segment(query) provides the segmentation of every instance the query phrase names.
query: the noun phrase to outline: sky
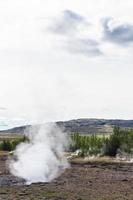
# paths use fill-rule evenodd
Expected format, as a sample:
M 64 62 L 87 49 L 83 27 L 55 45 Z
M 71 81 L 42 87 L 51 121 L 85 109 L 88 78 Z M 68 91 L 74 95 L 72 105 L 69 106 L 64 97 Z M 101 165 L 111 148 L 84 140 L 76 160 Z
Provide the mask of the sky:
M 133 0 L 92 0 L 22 0 L 0 0 L 0 119 L 2 124 L 8 121 L 14 124 L 31 123 L 35 123 L 49 121 L 65 120 L 77 118 L 106 118 L 133 119 L 133 93 L 132 89 L 133 83 L 133 58 L 132 54 L 133 50 Z

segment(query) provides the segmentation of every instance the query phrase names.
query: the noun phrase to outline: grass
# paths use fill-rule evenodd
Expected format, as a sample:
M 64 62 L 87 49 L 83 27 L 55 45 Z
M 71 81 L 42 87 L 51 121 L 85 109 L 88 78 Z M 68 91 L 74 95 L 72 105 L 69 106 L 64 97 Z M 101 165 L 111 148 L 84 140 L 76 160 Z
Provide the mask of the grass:
M 0 156 L 8 156 L 9 155 L 9 151 L 0 151 Z

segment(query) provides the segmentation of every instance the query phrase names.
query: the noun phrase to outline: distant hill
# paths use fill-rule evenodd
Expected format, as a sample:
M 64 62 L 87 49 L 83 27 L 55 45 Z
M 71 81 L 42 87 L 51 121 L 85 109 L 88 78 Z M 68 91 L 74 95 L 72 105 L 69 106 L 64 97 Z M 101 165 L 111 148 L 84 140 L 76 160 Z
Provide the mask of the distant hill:
M 31 127 L 30 125 L 26 125 L 25 126 L 15 127 L 10 129 L 4 130 L 2 130 L 1 129 L 0 134 L 24 134 L 25 130 Z
M 61 121 L 55 122 L 62 128 L 66 130 L 64 131 L 71 132 L 77 132 L 81 134 L 111 134 L 114 126 L 118 126 L 122 128 L 128 129 L 133 128 L 133 120 L 125 120 L 107 119 L 76 119 L 74 120 L 65 121 Z M 28 126 L 26 126 L 16 127 L 8 130 L 0 131 L 0 134 L 24 134 L 25 130 L 31 127 L 29 124 Z M 34 126 L 37 127 L 39 126 Z
M 118 126 L 122 128 L 130 129 L 133 128 L 133 120 L 124 120 L 106 119 L 96 119 L 92 118 L 94 119 L 79 119 L 61 122 L 57 122 L 58 125 L 65 128 L 66 131 L 75 132 L 77 132 L 81 134 L 111 134 L 113 132 L 113 128 L 114 126 Z

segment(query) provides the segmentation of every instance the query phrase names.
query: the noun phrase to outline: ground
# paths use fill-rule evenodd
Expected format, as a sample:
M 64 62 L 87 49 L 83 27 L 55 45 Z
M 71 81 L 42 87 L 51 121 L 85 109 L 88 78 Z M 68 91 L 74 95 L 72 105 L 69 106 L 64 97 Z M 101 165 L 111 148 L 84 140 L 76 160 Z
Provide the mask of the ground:
M 23 181 L 11 175 L 8 171 L 5 162 L 6 164 L 7 154 L 3 155 L 0 155 L 0 200 L 60 200 L 133 200 L 133 163 L 125 163 L 101 162 L 97 161 L 89 162 L 72 162 L 71 167 L 65 171 L 62 175 L 50 183 L 41 183 L 33 184 L 26 186 Z

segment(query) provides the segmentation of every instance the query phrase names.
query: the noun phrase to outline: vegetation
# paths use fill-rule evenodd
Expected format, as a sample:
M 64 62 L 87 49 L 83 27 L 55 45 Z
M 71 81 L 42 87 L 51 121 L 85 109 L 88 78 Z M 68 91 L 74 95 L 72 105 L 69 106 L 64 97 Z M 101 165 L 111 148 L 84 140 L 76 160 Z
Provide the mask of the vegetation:
M 77 133 L 71 135 L 71 142 L 70 149 L 73 151 L 79 150 L 79 152 L 80 156 L 93 155 L 99 155 L 97 154 L 111 156 L 116 156 L 117 152 L 124 152 L 130 154 L 132 154 L 133 152 L 133 131 L 131 128 L 130 130 L 126 129 L 120 129 L 119 127 L 115 127 L 112 135 L 108 136 L 108 137 L 96 135 L 84 136 L 80 135 Z
M 71 135 L 70 150 L 74 152 L 78 150 L 78 154 L 79 156 L 98 155 L 117 156 L 115 155 L 119 152 L 123 152 L 129 154 L 133 154 L 133 129 L 120 129 L 119 127 L 115 127 L 113 131 L 113 134 L 109 136 L 94 135 L 84 136 L 77 133 L 75 133 Z M 23 142 L 27 140 L 26 136 L 22 136 L 17 138 L 7 139 L 0 140 L 0 150 L 3 151 L 13 151 L 20 142 Z
M 23 142 L 27 140 L 26 136 L 22 136 L 24 137 L 9 140 L 8 138 L 7 140 L 5 139 L 2 141 L 0 141 L 0 150 L 5 151 L 13 151 L 19 143 Z
M 104 153 L 105 155 L 114 156 L 116 155 L 118 151 L 123 152 L 130 154 L 132 154 L 133 152 L 133 129 L 127 130 L 129 129 L 120 129 L 119 127 L 115 127 L 112 135 L 108 138 L 107 139 L 105 143 L 104 149 Z
M 103 136 L 103 137 L 98 136 L 94 135 L 86 136 L 78 135 L 80 134 L 76 133 L 72 135 L 71 136 L 71 141 L 72 141 L 70 146 L 70 150 L 74 151 L 79 150 L 79 154 L 82 156 L 87 155 L 96 155 L 101 153 L 101 150 L 106 140 L 106 137 Z

